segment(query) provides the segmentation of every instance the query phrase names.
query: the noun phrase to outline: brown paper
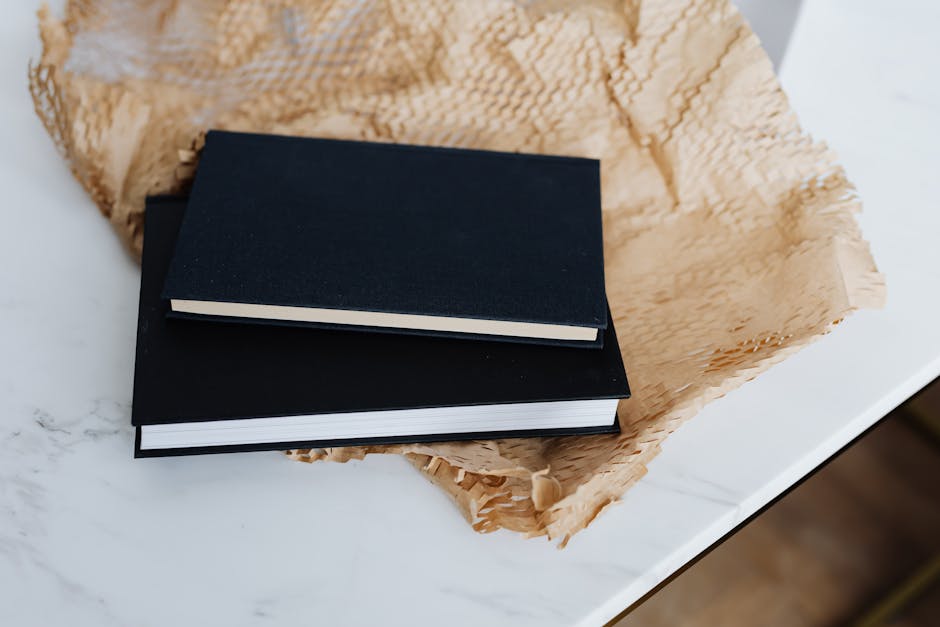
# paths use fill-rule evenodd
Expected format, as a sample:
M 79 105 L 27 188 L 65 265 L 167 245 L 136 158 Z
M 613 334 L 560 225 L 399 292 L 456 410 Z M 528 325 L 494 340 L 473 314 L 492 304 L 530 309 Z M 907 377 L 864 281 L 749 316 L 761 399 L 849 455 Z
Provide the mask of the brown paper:
M 802 132 L 753 33 L 727 0 L 560 2 L 457 1 L 167 0 L 71 0 L 62 19 L 40 12 L 44 57 L 30 69 L 30 86 L 38 113 L 77 177 L 134 252 L 140 251 L 144 196 L 184 190 L 194 171 L 203 132 L 209 127 L 303 135 L 587 156 L 602 160 L 607 289 L 635 397 L 621 404 L 622 435 L 293 451 L 294 459 L 342 461 L 375 452 L 402 454 L 453 498 L 477 531 L 505 528 L 567 541 L 638 480 L 668 434 L 702 407 L 828 331 L 854 308 L 879 305 L 885 289 L 853 216 L 859 205 L 850 184 L 828 150 Z

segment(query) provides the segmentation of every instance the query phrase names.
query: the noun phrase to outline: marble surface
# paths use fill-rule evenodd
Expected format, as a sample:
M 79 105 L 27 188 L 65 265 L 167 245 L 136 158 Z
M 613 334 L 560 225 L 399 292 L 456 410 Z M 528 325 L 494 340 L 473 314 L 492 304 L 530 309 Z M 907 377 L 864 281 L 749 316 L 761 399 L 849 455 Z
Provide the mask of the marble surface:
M 273 453 L 134 461 L 129 421 L 138 271 L 56 153 L 31 109 L 26 87 L 26 62 L 39 54 L 32 2 L 10 3 L 0 24 L 0 102 L 5 115 L 0 130 L 0 189 L 4 190 L 0 248 L 0 624 L 92 626 L 322 624 L 338 625 L 436 623 L 455 625 L 595 625 L 609 619 L 940 373 L 940 210 L 940 99 L 935 62 L 940 56 L 940 6 L 930 1 L 807 0 L 782 70 L 782 78 L 805 125 L 835 146 L 867 205 L 861 222 L 890 285 L 887 308 L 855 314 L 834 333 L 708 408 L 671 437 L 641 483 L 561 552 L 546 542 L 504 533 L 480 536 L 469 529 L 448 499 L 399 458 L 379 456 L 347 464 L 300 464 Z

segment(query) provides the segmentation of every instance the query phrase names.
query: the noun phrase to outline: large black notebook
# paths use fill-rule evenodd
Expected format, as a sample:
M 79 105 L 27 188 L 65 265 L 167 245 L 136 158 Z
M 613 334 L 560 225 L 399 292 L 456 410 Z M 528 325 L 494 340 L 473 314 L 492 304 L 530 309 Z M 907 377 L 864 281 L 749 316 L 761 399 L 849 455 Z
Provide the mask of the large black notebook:
M 221 317 L 469 337 L 488 336 L 510 340 L 598 347 L 607 323 L 598 162 L 590 159 L 209 131 L 164 293 L 177 315 Z
M 137 456 L 146 456 L 399 442 L 617 432 L 616 409 L 618 399 L 630 395 L 612 323 L 608 322 L 603 350 L 512 343 L 238 323 L 199 323 L 167 317 L 168 303 L 160 295 L 185 208 L 185 199 L 150 198 L 146 212 L 132 422 L 137 428 Z

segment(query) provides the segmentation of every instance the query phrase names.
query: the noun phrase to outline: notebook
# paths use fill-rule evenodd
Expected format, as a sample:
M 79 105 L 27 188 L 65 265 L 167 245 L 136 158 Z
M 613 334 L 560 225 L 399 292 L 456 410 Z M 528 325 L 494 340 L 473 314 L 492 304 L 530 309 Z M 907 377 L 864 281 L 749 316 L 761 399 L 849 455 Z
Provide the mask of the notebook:
M 630 394 L 612 322 L 607 322 L 603 349 L 592 350 L 578 348 L 394 334 L 370 334 L 345 330 L 239 323 L 200 323 L 166 316 L 169 307 L 161 292 L 186 205 L 184 198 L 149 198 L 146 212 L 132 417 L 137 430 L 136 457 L 238 451 L 522 436 L 615 433 L 617 402 Z
M 594 347 L 602 343 L 607 320 L 604 283 L 599 164 L 589 159 L 211 131 L 207 135 L 177 247 L 163 291 L 175 315 L 315 325 L 392 332 L 424 333 Z

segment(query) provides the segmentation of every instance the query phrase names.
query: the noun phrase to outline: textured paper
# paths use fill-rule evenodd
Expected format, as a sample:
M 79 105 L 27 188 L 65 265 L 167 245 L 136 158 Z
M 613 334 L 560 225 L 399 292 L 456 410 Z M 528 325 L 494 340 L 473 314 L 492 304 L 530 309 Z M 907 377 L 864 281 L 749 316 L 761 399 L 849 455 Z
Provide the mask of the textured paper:
M 607 288 L 634 396 L 621 404 L 622 435 L 293 451 L 295 459 L 343 461 L 370 453 L 401 453 L 452 497 L 478 532 L 505 528 L 566 542 L 639 479 L 669 433 L 704 406 L 823 334 L 854 309 L 881 304 L 885 288 L 853 216 L 859 205 L 850 183 L 825 146 L 802 132 L 753 33 L 727 0 L 534 2 L 237 0 L 71 0 L 62 20 L 40 11 L 43 58 L 30 68 L 30 87 L 39 115 L 77 177 L 134 253 L 140 249 L 143 202 L 146 194 L 184 191 L 196 164 L 202 135 L 209 127 L 313 136 L 549 153 L 601 158 Z

